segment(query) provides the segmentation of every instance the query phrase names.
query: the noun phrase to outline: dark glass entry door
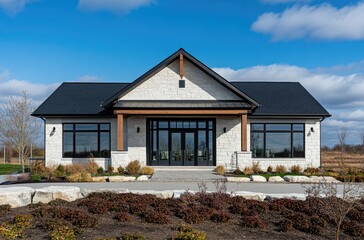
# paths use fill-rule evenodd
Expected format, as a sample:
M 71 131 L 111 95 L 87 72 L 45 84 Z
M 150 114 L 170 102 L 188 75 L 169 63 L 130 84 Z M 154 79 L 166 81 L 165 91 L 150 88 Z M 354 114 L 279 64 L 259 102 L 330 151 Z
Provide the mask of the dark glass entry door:
M 191 166 L 195 165 L 195 160 L 196 162 L 195 155 L 196 147 L 195 136 L 195 132 L 193 131 L 188 131 L 179 130 L 175 131 L 171 131 L 171 147 L 170 145 L 171 153 L 171 158 L 170 165 L 177 166 Z
M 170 120 L 162 119 L 148 119 L 147 123 L 148 131 L 147 152 L 149 165 L 155 165 L 164 166 L 168 165 L 175 166 L 211 166 L 215 165 L 215 158 L 216 152 L 215 148 L 216 144 L 215 129 L 215 121 L 212 119 L 191 119 L 187 120 L 183 119 L 174 119 Z

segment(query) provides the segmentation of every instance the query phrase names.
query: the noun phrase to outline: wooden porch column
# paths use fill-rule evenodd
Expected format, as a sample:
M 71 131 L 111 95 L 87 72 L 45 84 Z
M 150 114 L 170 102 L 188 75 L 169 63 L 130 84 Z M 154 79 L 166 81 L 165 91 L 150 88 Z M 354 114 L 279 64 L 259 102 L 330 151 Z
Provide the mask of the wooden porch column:
M 241 117 L 241 151 L 247 151 L 247 114 L 242 114 Z
M 117 150 L 119 151 L 123 151 L 124 149 L 124 131 L 123 133 L 124 127 L 123 128 L 124 119 L 124 115 L 122 114 L 118 114 L 117 117 Z

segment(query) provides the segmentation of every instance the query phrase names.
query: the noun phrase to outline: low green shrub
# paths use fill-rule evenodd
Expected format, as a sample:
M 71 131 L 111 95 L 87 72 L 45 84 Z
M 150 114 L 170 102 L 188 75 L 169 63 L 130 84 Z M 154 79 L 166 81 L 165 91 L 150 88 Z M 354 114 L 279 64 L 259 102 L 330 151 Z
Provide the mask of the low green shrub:
M 24 237 L 23 233 L 25 229 L 30 227 L 31 225 L 32 219 L 32 215 L 26 214 L 16 215 L 10 222 L 3 223 L 0 227 L 0 237 L 2 237 L 6 239 L 11 239 L 22 238 Z
M 31 181 L 36 182 L 37 182 L 41 181 L 42 177 L 42 175 L 40 174 L 32 174 L 30 178 L 31 178 Z
M 63 225 L 58 225 L 53 228 L 50 233 L 50 236 L 49 236 L 51 240 L 74 240 L 75 238 L 75 232 L 72 227 L 67 226 Z
M 272 173 L 273 171 L 273 170 L 272 166 L 269 165 L 267 169 L 268 174 L 269 173 Z
M 123 233 L 120 238 L 122 240 L 144 240 L 145 238 L 145 237 L 142 233 L 136 232 L 129 233 L 127 232 L 128 233 Z
M 3 204 L 1 205 L 0 206 L 0 216 L 10 211 L 11 210 L 11 206 L 8 204 Z
M 125 169 L 121 166 L 120 165 L 117 169 L 117 170 L 119 174 L 123 174 L 125 171 Z
M 110 165 L 109 164 L 107 171 L 110 175 L 111 174 L 114 172 L 114 167 L 113 167 Z
M 100 166 L 97 170 L 98 175 L 99 174 L 103 174 L 104 173 L 104 169 L 101 167 Z
M 191 225 L 182 224 L 182 225 L 177 226 L 177 230 L 178 232 L 174 237 L 173 235 L 172 240 L 205 240 L 206 238 L 206 233 L 202 231 L 198 231 L 194 229 Z

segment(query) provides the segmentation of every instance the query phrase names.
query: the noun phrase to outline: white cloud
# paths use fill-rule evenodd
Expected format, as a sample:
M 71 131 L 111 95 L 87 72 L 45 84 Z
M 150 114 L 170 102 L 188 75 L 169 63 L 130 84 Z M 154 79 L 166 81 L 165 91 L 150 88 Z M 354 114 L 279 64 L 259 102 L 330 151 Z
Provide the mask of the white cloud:
M 214 68 L 214 70 L 222 76 L 231 81 L 284 81 L 300 82 L 333 116 L 323 122 L 323 143 L 331 146 L 337 142 L 336 133 L 337 129 L 344 127 L 349 127 L 352 134 L 349 140 L 350 143 L 358 143 L 358 137 L 356 133 L 364 131 L 364 75 L 359 73 L 344 74 L 338 75 L 331 72 L 330 68 L 320 68 L 320 72 L 302 67 L 282 64 L 274 64 L 270 65 L 262 65 L 244 68 L 236 70 L 228 67 L 224 68 Z M 354 63 L 346 66 L 355 66 L 360 63 Z M 326 73 L 325 69 L 330 69 Z M 346 69 L 344 65 L 342 69 Z
M 90 75 L 85 75 L 80 77 L 76 80 L 78 81 L 81 82 L 95 82 L 100 80 L 100 78 L 96 76 Z
M 78 4 L 78 8 L 82 10 L 91 12 L 102 11 L 108 11 L 120 14 L 124 14 L 136 9 L 142 7 L 148 6 L 154 2 L 154 0 L 79 0 Z
M 10 15 L 14 15 L 23 10 L 28 3 L 33 2 L 38 0 L 0 0 L 0 8 L 1 8 L 7 13 Z
M 281 40 L 290 40 L 304 38 L 331 40 L 357 40 L 364 39 L 364 23 L 363 19 L 364 13 L 364 2 L 356 3 L 358 4 L 345 6 L 341 8 L 337 8 L 329 4 L 324 4 L 313 6 L 304 5 L 302 6 L 296 5 L 279 13 L 269 12 L 260 15 L 256 21 L 252 25 L 252 30 L 261 33 L 271 35 L 272 39 L 276 41 Z

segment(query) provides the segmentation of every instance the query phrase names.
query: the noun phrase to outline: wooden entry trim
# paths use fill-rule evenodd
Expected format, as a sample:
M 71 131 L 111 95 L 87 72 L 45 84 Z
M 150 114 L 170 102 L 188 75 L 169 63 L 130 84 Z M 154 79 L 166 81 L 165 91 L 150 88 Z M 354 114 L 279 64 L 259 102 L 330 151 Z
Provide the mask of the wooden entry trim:
M 241 151 L 247 151 L 247 114 L 242 114 L 241 117 Z
M 119 151 L 123 151 L 124 149 L 124 116 L 123 114 L 118 114 L 117 117 L 117 150 Z
M 180 64 L 179 68 L 180 67 L 179 71 L 180 69 L 180 78 L 183 79 L 184 73 L 184 62 L 183 55 L 184 54 L 180 53 L 180 59 L 179 66 Z
M 129 110 L 114 110 L 114 113 L 118 115 L 122 114 L 131 115 L 242 115 L 242 114 L 246 115 L 248 112 L 248 110 L 233 110 L 229 109 L 225 110 L 205 110 L 201 109 L 183 110 L 178 110 L 174 109 L 168 110 L 169 109 L 164 110 L 160 109 L 153 109 L 141 110 L 131 109 Z

